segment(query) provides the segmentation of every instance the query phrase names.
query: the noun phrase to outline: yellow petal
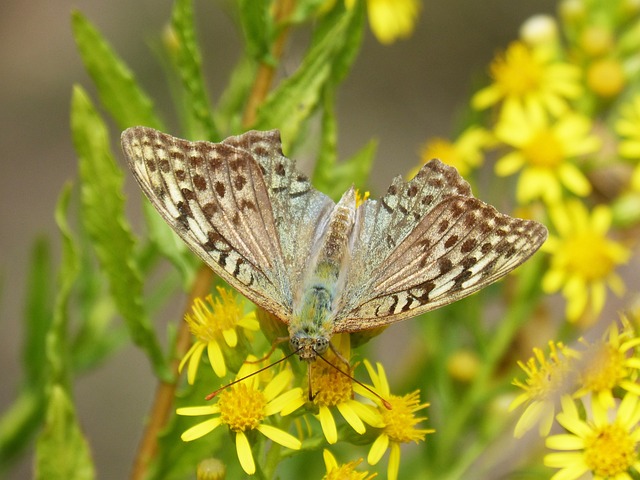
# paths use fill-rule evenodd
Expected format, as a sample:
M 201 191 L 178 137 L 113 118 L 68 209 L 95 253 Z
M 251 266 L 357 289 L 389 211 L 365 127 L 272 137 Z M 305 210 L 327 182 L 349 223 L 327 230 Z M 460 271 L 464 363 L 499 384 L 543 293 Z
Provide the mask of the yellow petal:
M 193 385 L 201 360 L 202 353 L 206 345 L 201 342 L 196 342 L 194 346 L 193 352 L 190 358 L 188 368 L 187 375 L 187 379 L 189 384 Z
M 265 409 L 265 417 L 276 413 L 280 413 L 284 416 L 290 414 L 305 403 L 304 393 L 302 389 L 298 387 L 288 391 L 272 400 L 268 404 Z
M 329 472 L 334 469 L 338 468 L 338 464 L 335 458 L 331 452 L 327 449 L 323 449 L 323 457 L 325 464 L 325 468 L 327 472 Z
M 372 445 L 367 458 L 367 462 L 371 465 L 376 465 L 382 457 L 386 451 L 388 447 L 389 443 L 389 437 L 384 433 L 378 436 Z
M 294 436 L 280 429 L 273 426 L 264 424 L 260 424 L 257 428 L 261 433 L 271 440 L 287 448 L 294 450 L 299 450 L 302 444 L 300 440 Z
M 244 432 L 236 432 L 236 449 L 237 453 L 241 466 L 245 472 L 249 475 L 253 475 L 256 471 L 255 467 L 255 463 L 252 454 L 251 448 L 247 438 Z
M 187 416 L 194 416 L 209 415 L 219 413 L 219 408 L 217 404 L 212 405 L 208 405 L 191 407 L 185 407 L 179 408 L 175 411 L 178 415 Z
M 234 348 L 237 344 L 237 338 L 238 340 L 237 334 L 235 328 L 230 328 L 222 331 L 222 334 L 224 338 L 226 343 L 229 347 Z
M 560 434 L 548 437 L 545 442 L 546 447 L 557 450 L 579 450 L 585 447 L 584 440 L 574 435 L 568 434 Z
M 319 418 L 323 432 L 329 444 L 333 444 L 337 442 L 337 431 L 335 422 L 329 408 L 323 405 L 319 407 L 319 412 L 317 416 Z
M 226 363 L 220 347 L 217 341 L 213 340 L 208 343 L 207 353 L 210 363 L 216 375 L 221 378 L 225 376 L 227 371 L 226 368 Z
M 347 422 L 357 433 L 361 435 L 365 433 L 366 429 L 362 421 L 350 406 L 349 403 L 339 403 L 337 406 L 338 410 Z
M 500 158 L 496 163 L 495 168 L 496 175 L 501 176 L 508 176 L 513 174 L 522 168 L 525 162 L 524 156 L 518 152 L 512 152 Z
M 388 476 L 388 480 L 397 480 L 399 471 L 401 451 L 398 443 L 392 441 L 391 446 L 387 472 Z
M 220 418 L 214 418 L 198 424 L 182 433 L 181 439 L 186 442 L 194 440 L 199 438 L 209 433 L 219 426 L 222 422 Z

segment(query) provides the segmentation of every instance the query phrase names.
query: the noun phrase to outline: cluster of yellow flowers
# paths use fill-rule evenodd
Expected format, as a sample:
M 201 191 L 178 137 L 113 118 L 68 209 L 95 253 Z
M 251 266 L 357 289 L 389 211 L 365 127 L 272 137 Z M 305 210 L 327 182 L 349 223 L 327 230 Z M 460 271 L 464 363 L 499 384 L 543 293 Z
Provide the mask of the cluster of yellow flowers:
M 496 56 L 489 68 L 489 83 L 472 96 L 470 106 L 474 123 L 464 125 L 455 139 L 433 138 L 422 149 L 422 162 L 438 157 L 472 179 L 482 165 L 495 169 L 493 180 L 513 189 L 518 215 L 533 217 L 549 227 L 550 237 L 543 247 L 545 267 L 539 282 L 544 294 L 562 293 L 565 303 L 564 314 L 554 322 L 558 337 L 568 342 L 550 341 L 548 354 L 537 348 L 528 363 L 519 363 L 527 378 L 513 383 L 523 391 L 512 404 L 512 410 L 525 405 L 514 433 L 519 438 L 537 423 L 549 449 L 563 451 L 546 455 L 544 464 L 559 469 L 553 478 L 573 480 L 588 472 L 595 478 L 635 478 L 640 469 L 638 449 L 640 439 L 639 324 L 625 320 L 608 328 L 602 340 L 570 343 L 589 328 L 603 331 L 611 314 L 603 314 L 609 290 L 621 298 L 627 289 L 619 270 L 631 261 L 638 246 L 637 229 L 640 219 L 640 2 L 627 0 L 561 0 L 557 17 L 537 15 L 523 24 L 519 38 Z M 557 424 L 567 433 L 548 436 L 552 426 Z M 549 308 L 545 308 L 544 321 L 549 323 Z
M 640 461 L 637 450 L 640 442 L 640 385 L 637 380 L 640 367 L 640 339 L 637 321 L 633 323 L 623 316 L 620 323 L 611 325 L 601 339 L 590 341 L 583 339 L 575 349 L 559 343 L 549 342 L 548 358 L 540 349 L 534 349 L 534 357 L 519 365 L 526 374 L 526 381 L 515 380 L 514 384 L 524 390 L 511 405 L 511 409 L 526 406 L 515 428 L 515 437 L 520 437 L 537 424 L 541 435 L 546 437 L 546 447 L 560 452 L 548 453 L 543 460 L 546 466 L 560 469 L 553 478 L 576 479 L 590 471 L 595 478 L 632 478 L 630 471 L 640 472 Z M 568 433 L 548 436 L 555 421 Z M 556 416 L 558 405 L 562 409 Z
M 260 345 L 267 346 L 267 341 L 238 342 L 238 337 L 253 337 L 259 327 L 254 312 L 244 314 L 241 299 L 228 290 L 218 287 L 218 297 L 208 296 L 206 302 L 196 299 L 191 312 L 185 318 L 196 341 L 180 363 L 180 371 L 188 364 L 187 382 L 193 385 L 206 348 L 213 373 L 224 379 L 228 372 L 226 359 L 240 356 L 243 360 L 235 378 L 241 381 L 222 389 L 214 396 L 215 402 L 202 406 L 177 408 L 178 416 L 213 416 L 182 433 L 183 441 L 194 441 L 224 425 L 234 437 L 237 454 L 242 470 L 251 475 L 257 472 L 250 438 L 256 441 L 255 431 L 279 445 L 292 450 L 316 449 L 322 435 L 328 445 L 338 442 L 338 425 L 350 426 L 362 438 L 358 443 L 371 445 L 367 461 L 371 465 L 376 465 L 389 449 L 388 479 L 397 479 L 400 461 L 400 444 L 421 441 L 434 430 L 415 428 L 425 418 L 414 415 L 429 405 L 420 403 L 419 390 L 404 396 L 392 395 L 382 364 L 372 366 L 367 360 L 363 362 L 372 384 L 366 385 L 353 381 L 354 370 L 347 370 L 343 360 L 350 358 L 350 337 L 346 334 L 334 336 L 332 343 L 342 358 L 330 351 L 324 357 L 327 363 L 319 361 L 310 364 L 308 386 L 295 385 L 305 376 L 294 376 L 293 370 L 299 363 L 297 359 L 263 370 L 259 369 L 268 359 L 258 360 L 251 352 Z M 367 473 L 354 471 L 362 458 L 339 466 L 330 450 L 325 450 L 326 478 L 371 478 Z M 289 427 L 295 427 L 296 436 L 288 432 Z M 336 410 L 342 419 L 335 417 Z

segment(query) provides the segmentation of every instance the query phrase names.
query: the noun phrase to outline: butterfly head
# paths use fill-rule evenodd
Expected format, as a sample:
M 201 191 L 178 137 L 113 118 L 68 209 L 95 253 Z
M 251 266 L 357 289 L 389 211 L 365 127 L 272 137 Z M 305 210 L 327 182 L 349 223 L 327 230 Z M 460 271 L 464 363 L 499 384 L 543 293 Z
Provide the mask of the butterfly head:
M 291 335 L 290 344 L 293 351 L 296 352 L 301 360 L 310 361 L 315 361 L 316 357 L 325 353 L 329 347 L 329 338 L 320 335 L 316 336 L 302 333 Z

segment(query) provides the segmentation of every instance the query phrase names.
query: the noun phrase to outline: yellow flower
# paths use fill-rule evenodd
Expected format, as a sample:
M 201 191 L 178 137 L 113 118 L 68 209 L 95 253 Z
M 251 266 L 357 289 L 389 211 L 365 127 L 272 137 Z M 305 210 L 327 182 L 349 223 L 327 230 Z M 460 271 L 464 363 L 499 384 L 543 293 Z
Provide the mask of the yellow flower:
M 626 75 L 619 60 L 612 59 L 602 59 L 594 61 L 587 69 L 586 78 L 586 85 L 597 95 L 609 99 L 619 94 L 624 88 L 626 84 Z
M 527 405 L 515 427 L 514 436 L 519 438 L 532 428 L 538 422 L 540 436 L 547 436 L 552 426 L 556 405 L 563 394 L 568 393 L 573 384 L 572 378 L 576 371 L 574 362 L 579 356 L 578 352 L 560 343 L 556 343 L 549 341 L 549 358 L 547 359 L 541 349 L 533 348 L 534 356 L 525 363 L 519 361 L 518 365 L 526 373 L 527 377 L 524 383 L 517 378 L 512 384 L 524 390 L 512 403 L 509 408 L 510 412 L 521 405 Z
M 456 168 L 462 176 L 468 175 L 470 171 L 480 166 L 483 160 L 483 149 L 488 146 L 491 140 L 490 134 L 483 128 L 472 126 L 465 130 L 454 143 L 446 139 L 438 137 L 430 139 L 424 146 L 421 153 L 421 159 L 423 164 L 435 158 L 439 159 L 443 162 Z M 409 174 L 409 178 L 412 178 L 418 171 L 420 167 L 418 167 Z
M 185 364 L 189 362 L 187 378 L 189 384 L 193 384 L 197 373 L 203 351 L 207 348 L 208 357 L 215 374 L 219 377 L 224 377 L 227 373 L 225 360 L 222 352 L 221 341 L 223 340 L 230 349 L 235 347 L 238 339 L 236 329 L 240 328 L 250 331 L 256 331 L 260 328 L 254 312 L 244 315 L 236 296 L 231 291 L 217 287 L 219 296 L 214 299 L 211 294 L 206 297 L 206 304 L 200 298 L 196 298 L 192 307 L 193 314 L 185 314 L 185 320 L 189 325 L 191 332 L 197 339 L 180 362 L 179 371 L 181 372 Z
M 264 386 L 260 389 L 260 376 L 256 375 L 226 389 L 215 398 L 219 399 L 215 404 L 196 407 L 186 407 L 177 409 L 177 414 L 186 416 L 217 415 L 213 418 L 187 429 L 180 438 L 186 442 L 197 439 L 211 432 L 224 423 L 235 436 L 236 451 L 243 470 L 251 476 L 256 470 L 255 464 L 246 431 L 258 431 L 271 440 L 290 449 L 297 450 L 301 448 L 301 441 L 285 431 L 264 422 L 266 418 L 280 412 L 301 395 L 301 388 L 294 388 L 282 393 L 290 385 L 293 375 L 289 370 L 283 370 Z M 242 378 L 256 370 L 255 357 L 249 356 L 239 372 L 237 378 Z
M 364 363 L 371 378 L 375 391 L 379 394 L 390 404 L 391 408 L 385 407 L 379 399 L 363 389 L 355 388 L 358 392 L 376 402 L 383 419 L 384 427 L 372 445 L 367 460 L 370 465 L 376 465 L 387 450 L 390 450 L 389 460 L 387 472 L 387 479 L 392 480 L 397 480 L 400 463 L 400 444 L 411 442 L 417 443 L 424 440 L 426 434 L 436 432 L 432 429 L 421 429 L 415 428 L 417 424 L 426 419 L 426 417 L 416 417 L 415 413 L 429 406 L 428 402 L 420 405 L 419 390 L 403 396 L 391 395 L 385 371 L 380 363 L 377 363 L 377 372 L 366 359 Z
M 561 290 L 567 301 L 566 313 L 568 321 L 576 321 L 585 313 L 595 318 L 601 311 L 605 303 L 607 286 L 619 296 L 624 292 L 624 282 L 615 272 L 615 268 L 628 260 L 630 253 L 623 245 L 606 237 L 611 223 L 611 210 L 603 205 L 596 206 L 590 215 L 585 206 L 578 201 L 573 201 L 564 206 L 559 204 L 550 210 L 550 216 L 558 235 L 550 237 L 542 248 L 551 254 L 550 267 L 542 279 L 542 287 L 545 292 L 552 293 Z
M 623 157 L 635 160 L 640 160 L 640 93 L 629 102 L 623 105 L 620 109 L 620 116 L 615 125 L 615 131 L 623 138 L 619 143 L 618 150 L 619 154 Z
M 604 340 L 593 343 L 584 342 L 587 347 L 584 357 L 587 363 L 580 376 L 579 382 L 582 386 L 574 396 L 579 397 L 592 393 L 597 397 L 600 404 L 606 407 L 611 407 L 615 404 L 613 394 L 614 388 L 621 388 L 636 395 L 640 395 L 640 385 L 636 382 L 640 365 L 640 359 L 635 356 L 635 349 L 640 343 L 640 338 L 636 336 L 631 324 L 623 316 L 622 320 L 623 328 L 620 332 L 616 323 L 611 325 Z
M 632 480 L 631 470 L 640 471 L 640 462 L 638 458 L 638 443 L 640 439 L 640 431 L 637 427 L 640 420 L 640 410 L 637 396 L 627 393 L 612 417 L 605 406 L 601 404 L 597 397 L 591 400 L 591 414 L 587 420 L 583 420 L 573 400 L 563 396 L 562 403 L 563 411 L 557 415 L 557 420 L 569 433 L 547 437 L 546 447 L 563 452 L 546 454 L 544 464 L 549 467 L 561 469 L 552 478 L 552 480 L 573 480 L 581 477 L 589 471 L 595 480 L 613 479 L 620 480 Z
M 416 24 L 420 10 L 421 5 L 419 0 L 367 0 L 367 5 L 369 21 L 372 30 L 377 39 L 383 44 L 390 44 L 399 39 L 406 38 L 412 34 Z M 345 0 L 346 8 L 352 8 L 355 4 L 355 0 Z
M 359 472 L 354 469 L 362 462 L 362 459 L 346 463 L 346 464 L 339 465 L 334 457 L 329 450 L 325 449 L 323 451 L 323 456 L 327 473 L 324 475 L 323 480 L 372 480 L 377 474 L 368 474 L 368 472 Z
M 496 58 L 490 66 L 490 75 L 494 83 L 476 93 L 472 99 L 472 106 L 477 109 L 483 109 L 503 101 L 503 108 L 518 106 L 526 110 L 528 114 L 540 116 L 545 110 L 557 116 L 567 109 L 567 100 L 576 99 L 581 93 L 579 68 L 553 59 L 549 49 L 530 47 L 521 42 L 513 42 L 504 53 Z
M 323 432 L 328 443 L 333 444 L 337 442 L 337 426 L 331 410 L 334 406 L 348 424 L 359 434 L 364 434 L 366 430 L 364 423 L 377 427 L 383 427 L 382 419 L 379 414 L 371 405 L 367 405 L 353 398 L 354 389 L 352 379 L 337 371 L 338 368 L 352 376 L 352 372 L 347 370 L 343 360 L 336 357 L 330 349 L 323 357 L 335 367 L 331 367 L 321 359 L 307 365 L 311 370 L 310 386 L 313 390 L 312 394 L 313 402 L 318 408 L 317 418 L 319 419 Z M 344 358 L 348 360 L 349 346 L 349 333 L 333 336 L 332 343 Z M 290 404 L 289 408 L 282 411 L 283 416 L 306 403 L 309 396 L 301 391 L 300 397 Z
M 570 160 L 596 151 L 600 145 L 598 138 L 590 134 L 591 122 L 587 117 L 568 112 L 552 123 L 546 114 L 527 114 L 521 107 L 505 108 L 495 131 L 497 139 L 515 149 L 498 160 L 495 167 L 497 175 L 508 176 L 521 170 L 517 188 L 517 197 L 519 202 L 524 203 L 541 197 L 548 203 L 555 203 L 561 198 L 563 186 L 576 195 L 585 196 L 592 190 L 587 179 Z

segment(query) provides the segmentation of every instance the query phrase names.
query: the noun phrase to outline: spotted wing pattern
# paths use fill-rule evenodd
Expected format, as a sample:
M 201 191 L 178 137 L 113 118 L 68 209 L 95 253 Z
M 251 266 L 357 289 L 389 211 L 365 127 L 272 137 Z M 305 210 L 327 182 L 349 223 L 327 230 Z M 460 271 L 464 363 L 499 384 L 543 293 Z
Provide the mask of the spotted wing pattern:
M 381 326 L 437 308 L 467 296 L 502 277 L 529 258 L 543 243 L 547 235 L 546 228 L 537 222 L 515 218 L 499 213 L 496 209 L 473 197 L 469 186 L 454 169 L 434 159 L 424 166 L 410 182 L 395 179 L 386 195 L 378 201 L 369 200 L 360 207 L 351 263 L 340 307 L 336 315 L 335 332 L 354 331 Z
M 227 282 L 251 300 L 287 323 L 290 319 L 293 298 L 292 285 L 301 270 L 300 252 L 309 250 L 326 212 L 331 210 L 334 202 L 312 188 L 308 180 L 294 170 L 293 162 L 282 156 L 278 132 L 250 132 L 218 143 L 185 141 L 146 127 L 133 127 L 122 133 L 123 149 L 136 179 L 151 202 L 167 222 L 202 260 Z M 281 239 L 291 242 L 283 246 Z

